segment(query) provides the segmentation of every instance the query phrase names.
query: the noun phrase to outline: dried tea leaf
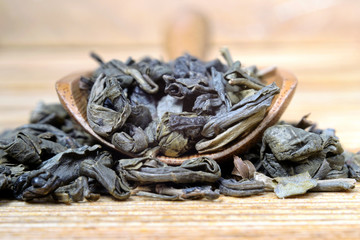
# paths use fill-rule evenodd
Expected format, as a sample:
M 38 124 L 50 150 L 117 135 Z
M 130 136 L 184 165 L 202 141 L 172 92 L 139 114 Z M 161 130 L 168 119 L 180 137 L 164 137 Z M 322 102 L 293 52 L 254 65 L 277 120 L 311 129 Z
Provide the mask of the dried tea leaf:
M 262 173 L 256 172 L 254 174 L 254 178 L 255 180 L 263 183 L 265 187 L 266 190 L 270 190 L 274 191 L 273 190 L 276 186 L 276 185 L 275 181 L 271 178 Z
M 163 118 L 163 115 L 167 112 L 177 113 L 181 113 L 183 109 L 183 101 L 175 98 L 169 95 L 164 95 L 159 101 L 157 107 L 157 115 L 159 119 Z
M 30 123 L 50 124 L 51 125 L 59 127 L 60 126 L 64 124 L 65 120 L 65 119 L 69 118 L 68 114 L 62 106 L 62 105 L 58 103 L 54 104 L 46 104 L 43 102 L 39 102 L 35 108 L 31 113 L 30 116 Z
M 229 111 L 231 106 L 231 102 L 229 100 L 226 95 L 225 88 L 226 82 L 223 77 L 223 74 L 215 70 L 215 68 L 213 68 L 211 69 L 212 77 L 212 81 L 215 89 L 219 97 L 223 103 L 226 107 L 227 111 Z
M 189 150 L 191 146 L 190 147 L 189 141 L 190 139 L 181 132 L 176 131 L 172 131 L 169 125 L 170 117 L 173 113 L 166 112 L 163 116 L 160 122 L 157 127 L 157 131 L 156 137 L 158 144 L 160 148 L 160 152 L 166 156 L 175 157 L 179 156 Z
M 123 159 L 119 160 L 117 170 L 119 173 L 124 175 L 127 180 L 140 183 L 163 183 L 167 182 L 180 183 L 206 183 L 215 182 L 221 175 L 221 171 L 219 165 L 213 160 L 206 157 L 202 157 L 186 160 L 179 166 L 169 166 L 155 158 L 145 157 L 143 158 Z
M 317 182 L 317 186 L 311 189 L 310 190 L 310 191 L 319 192 L 333 192 L 344 191 L 348 191 L 355 188 L 356 180 L 354 179 L 342 178 L 338 178 L 336 179 L 318 180 Z
M 206 71 L 206 69 L 204 65 L 200 60 L 195 57 L 190 55 L 191 54 L 183 54 L 185 55 L 179 57 L 175 59 L 173 69 L 174 67 L 174 76 L 177 78 L 183 78 L 188 77 L 193 73 L 197 73 L 203 75 L 205 75 Z
M 354 154 L 355 153 L 345 152 L 344 156 L 346 164 L 349 170 L 349 174 L 351 178 L 355 178 L 358 182 L 360 179 L 360 153 Z
M 161 80 L 163 75 L 171 75 L 172 71 L 171 66 L 167 63 L 154 59 L 147 57 L 145 57 L 140 61 L 135 64 L 135 67 L 143 74 L 145 74 L 155 81 L 159 81 Z
M 84 201 L 85 199 L 89 201 L 96 201 L 100 198 L 100 194 L 98 194 L 92 193 L 89 187 L 88 182 L 88 178 L 83 176 L 79 176 L 76 180 L 69 184 L 58 188 L 53 194 L 53 196 L 57 202 L 61 202 L 65 203 L 76 202 Z
M 149 197 L 164 200 L 178 201 L 187 200 L 196 200 L 205 198 L 211 200 L 217 199 L 220 195 L 218 190 L 213 191 L 211 186 L 206 186 L 208 185 L 203 186 L 187 187 L 182 188 L 170 186 L 166 184 L 157 184 L 155 185 L 141 186 L 134 190 L 135 195 Z
M 90 177 L 95 179 L 115 198 L 119 200 L 125 200 L 130 197 L 130 188 L 127 182 L 122 175 L 117 175 L 115 171 L 110 168 L 106 163 L 108 161 L 112 162 L 112 158 L 110 154 L 106 152 L 104 152 L 94 160 L 88 159 L 82 162 L 80 166 L 80 174 L 84 176 Z
M 274 82 L 273 83 L 263 88 L 253 95 L 247 98 L 243 99 L 240 103 L 233 106 L 230 112 L 227 112 L 211 118 L 204 127 L 201 134 L 205 137 L 210 138 L 215 136 L 242 120 L 269 107 L 275 94 L 279 93 L 279 89 Z
M 116 66 L 116 61 L 119 61 L 117 60 L 113 60 L 106 63 L 100 58 L 100 56 L 94 53 L 91 53 L 91 57 L 95 59 L 100 65 L 100 67 L 94 71 L 92 78 L 88 80 L 95 82 L 96 79 L 101 75 L 105 75 L 109 77 L 114 77 L 118 80 L 122 87 L 126 87 L 131 85 L 134 80 L 132 76 L 126 74 L 120 69 Z
M 219 187 L 220 193 L 226 195 L 226 196 L 243 197 L 249 196 L 261 193 L 265 191 L 265 187 L 264 183 L 256 180 L 244 180 L 238 181 L 234 179 L 227 179 L 221 178 L 219 181 L 220 185 Z
M 201 130 L 208 120 L 208 117 L 203 116 L 199 116 L 195 114 L 188 112 L 183 112 L 179 114 L 175 114 L 173 113 L 169 114 L 168 124 L 171 131 L 173 131 L 180 132 L 183 136 L 192 140 L 198 139 L 200 135 Z
M 45 170 L 49 172 L 54 176 L 58 176 L 62 183 L 63 184 L 67 184 L 74 180 L 80 176 L 80 166 L 83 161 L 89 159 L 95 159 L 100 149 L 100 145 L 95 145 L 90 147 L 88 146 L 84 146 L 80 148 L 74 149 L 69 149 L 56 155 L 53 157 L 43 162 L 39 167 L 40 169 Z
M 58 143 L 67 148 L 77 148 L 83 146 L 76 139 L 71 137 L 65 132 L 51 125 L 47 124 L 25 124 L 20 127 L 16 128 L 11 134 L 14 136 L 19 132 L 26 132 L 44 139 Z
M 322 144 L 323 142 L 321 138 L 318 134 L 308 132 L 302 129 L 296 128 L 290 125 L 275 125 L 265 130 L 263 137 L 263 145 L 261 149 L 262 156 L 268 146 L 275 157 L 277 161 L 283 161 L 287 160 L 294 161 L 301 161 L 307 158 L 312 155 L 317 154 L 322 151 Z
M 30 172 L 24 174 L 20 176 L 14 184 L 14 194 L 15 198 L 19 200 L 30 201 L 36 198 L 42 198 L 47 196 L 61 186 L 62 182 L 58 176 L 52 174 L 48 171 L 44 169 L 34 170 Z
M 131 112 L 130 103 L 126 97 L 124 92 L 119 83 L 115 78 L 102 75 L 100 75 L 96 80 L 90 94 L 87 107 L 87 117 L 90 127 L 98 134 L 103 137 L 107 138 L 116 131 L 118 131 L 123 125 L 125 123 Z
M 317 171 L 314 176 L 311 176 L 315 179 L 324 179 L 331 170 L 331 168 L 329 164 L 326 160 L 327 159 L 324 159 L 321 165 Z
M 315 178 L 315 175 L 323 164 L 324 160 L 324 157 L 320 155 L 321 156 L 319 156 L 315 155 L 317 156 L 312 156 L 308 158 L 308 159 L 301 162 L 296 163 L 293 168 L 294 169 L 294 173 L 297 174 L 305 172 L 307 172 L 309 173 L 311 177 Z
M 347 178 L 348 176 L 349 171 L 347 166 L 345 165 L 341 168 L 343 169 L 337 170 L 338 169 L 333 169 L 326 175 L 325 179 L 330 179 L 343 178 Z
M 112 140 L 112 144 L 118 149 L 124 152 L 136 154 L 141 152 L 148 148 L 148 141 L 147 136 L 144 130 L 139 127 L 137 127 L 133 125 L 129 125 L 128 128 L 128 133 L 126 132 L 118 132 L 113 134 Z
M 273 154 L 265 153 L 261 161 L 262 166 L 264 167 L 268 175 L 269 175 L 272 177 L 286 177 L 290 175 L 293 175 L 293 170 L 291 166 L 288 165 L 290 164 L 285 164 L 282 162 L 278 162 L 274 156 Z
M 145 112 L 146 110 L 146 115 L 147 115 L 148 115 L 148 111 L 149 112 L 152 119 L 156 119 L 158 118 L 157 111 L 157 99 L 155 95 L 147 93 L 137 86 L 135 86 L 130 93 L 129 97 L 128 97 L 132 106 L 132 111 L 130 116 L 129 117 L 128 122 L 132 120 L 136 120 L 139 121 L 140 119 L 135 118 L 137 117 L 132 117 L 133 115 L 137 115 L 141 114 L 141 108 L 145 107 L 149 110 L 144 109 Z M 148 120 L 149 116 L 146 116 Z M 138 108 L 139 109 L 134 109 L 134 108 Z M 141 106 L 140 108 L 137 106 Z M 136 112 L 139 111 L 138 113 Z
M 306 172 L 300 174 L 288 177 L 279 177 L 275 178 L 277 184 L 274 190 L 274 191 L 278 198 L 284 198 L 299 195 L 304 194 L 309 190 L 317 186 L 317 181 L 311 178 L 310 174 Z
M 44 139 L 39 138 L 39 137 L 25 131 L 21 131 L 16 134 L 15 139 L 11 143 L 3 145 L 4 144 L 0 144 L 0 149 L 7 153 L 7 155 L 11 157 L 19 162 L 24 164 L 35 165 L 39 164 L 47 157 L 52 156 L 65 150 L 66 148 L 62 145 L 58 143 Z
M 152 123 L 152 117 L 149 108 L 148 108 L 145 106 L 141 105 L 131 106 L 131 113 L 127 120 L 128 123 L 137 127 L 144 129 L 148 126 L 151 121 Z
M 234 79 L 240 79 L 238 78 L 246 79 L 246 84 L 245 86 L 249 88 L 253 88 L 253 86 L 258 86 L 257 89 L 262 89 L 260 88 L 265 86 L 264 85 L 259 78 L 258 78 L 254 76 L 250 76 L 248 72 L 244 69 L 241 68 L 241 63 L 238 61 L 234 61 L 236 62 L 232 63 L 229 69 L 224 75 L 225 78 L 230 81 Z
M 192 111 L 196 113 L 198 115 L 215 115 L 219 113 L 224 113 L 226 110 L 221 99 L 215 94 L 203 94 L 199 96 L 198 96 L 194 102 L 194 104 L 192 108 Z
M 246 160 L 243 161 L 240 157 L 236 156 L 234 156 L 234 160 L 233 162 L 234 164 L 234 168 L 231 174 L 240 179 L 238 180 L 245 179 L 250 179 L 254 178 L 254 173 L 255 175 L 256 170 L 254 166 L 250 161 Z
M 186 97 L 192 97 L 197 96 L 201 94 L 208 93 L 215 93 L 215 90 L 209 86 L 208 79 L 205 75 L 197 74 L 195 73 L 189 76 L 192 76 L 188 78 L 177 78 L 168 75 L 164 75 L 163 78 L 166 84 L 164 91 L 167 94 L 175 98 L 179 99 L 183 99 Z
M 243 136 L 253 130 L 264 117 L 266 113 L 266 108 L 264 107 L 257 112 L 253 115 L 239 122 L 225 131 L 221 133 L 214 138 L 209 140 L 203 139 L 198 142 L 195 146 L 196 150 L 200 153 L 204 153 L 213 152 L 223 148 L 229 143 L 234 140 L 241 136 Z

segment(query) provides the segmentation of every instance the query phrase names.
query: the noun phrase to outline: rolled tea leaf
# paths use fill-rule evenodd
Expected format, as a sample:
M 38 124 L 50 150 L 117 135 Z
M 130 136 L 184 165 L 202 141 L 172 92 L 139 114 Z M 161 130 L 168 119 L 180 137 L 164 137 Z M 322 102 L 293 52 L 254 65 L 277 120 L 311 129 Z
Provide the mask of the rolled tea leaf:
M 86 200 L 91 201 L 96 201 L 100 198 L 99 194 L 92 193 L 89 187 L 88 182 L 88 178 L 83 176 L 79 176 L 76 180 L 69 184 L 58 188 L 53 194 L 53 197 L 59 202 L 70 203 L 70 201 L 74 202 L 78 202 Z
M 129 94 L 128 98 L 129 98 L 132 108 L 131 114 L 128 121 L 136 121 L 143 122 L 143 121 L 147 122 L 149 119 L 149 112 L 152 119 L 156 119 L 158 118 L 157 113 L 157 102 L 158 102 L 155 95 L 147 93 L 137 86 L 135 86 Z M 139 119 L 136 117 L 141 115 L 145 115 L 145 119 Z M 142 114 L 141 110 L 143 109 L 145 110 Z M 143 123 L 144 125 L 147 123 Z M 148 110 L 144 109 L 147 108 Z
M 137 127 L 133 125 L 129 125 L 128 130 L 129 128 L 128 133 L 124 132 L 120 132 L 114 133 L 112 138 L 112 142 L 115 147 L 123 152 L 133 153 L 135 154 L 145 150 L 148 146 L 148 140 L 145 131 L 139 127 Z
M 263 145 L 261 149 L 261 153 L 263 156 L 267 145 L 271 150 L 274 155 L 278 161 L 283 161 L 287 160 L 294 161 L 301 161 L 307 158 L 312 155 L 317 154 L 322 151 L 322 144 L 323 142 L 321 138 L 318 134 L 308 132 L 302 129 L 294 127 L 290 125 L 275 125 L 265 130 L 263 137 Z
M 219 187 L 220 193 L 226 195 L 226 196 L 243 197 L 250 196 L 252 195 L 261 193 L 265 191 L 264 186 L 265 186 L 263 182 L 258 181 L 254 180 L 244 180 L 238 181 L 234 179 L 225 179 L 221 178 L 219 181 L 220 185 Z
M 58 176 L 54 175 L 47 170 L 41 169 L 39 170 L 35 170 L 25 173 L 18 178 L 14 184 L 14 195 L 17 199 L 26 201 L 30 201 L 36 198 L 42 198 L 47 196 L 61 186 L 62 182 Z
M 192 111 L 199 115 L 215 115 L 219 113 L 222 113 L 226 111 L 226 107 L 224 106 L 222 101 L 217 94 L 203 94 L 199 96 L 198 96 L 194 102 L 194 104 L 192 108 Z
M 169 121 L 171 114 L 172 113 L 166 112 L 163 116 L 160 122 L 157 127 L 156 136 L 157 141 L 160 148 L 160 152 L 166 156 L 175 157 L 179 156 L 184 153 L 188 150 L 190 149 L 189 138 L 185 136 L 182 132 L 174 131 L 172 131 L 169 125 Z
M 206 71 L 206 69 L 204 65 L 200 60 L 195 57 L 190 55 L 191 54 L 183 54 L 185 55 L 179 57 L 175 59 L 173 69 L 174 67 L 174 76 L 177 78 L 182 78 L 189 77 L 191 73 L 198 73 L 202 75 L 205 75 Z
M 100 149 L 100 145 L 95 145 L 90 147 L 88 146 L 84 146 L 80 148 L 74 149 L 69 149 L 56 155 L 53 157 L 43 162 L 39 167 L 40 169 L 45 170 L 49 172 L 54 176 L 58 176 L 62 183 L 63 184 L 68 184 L 80 176 L 80 166 L 83 161 L 87 159 L 95 159 Z
M 229 127 L 250 116 L 260 111 L 269 107 L 275 94 L 279 92 L 279 88 L 277 87 L 275 83 L 273 83 L 263 88 L 254 94 L 244 99 L 240 102 L 232 107 L 231 111 L 212 117 L 207 123 L 204 127 L 201 134 L 205 137 L 209 138 L 217 135 L 222 132 Z
M 206 157 L 202 157 L 186 160 L 179 166 L 169 166 L 166 164 L 155 158 L 144 157 L 146 158 L 121 159 L 118 163 L 117 171 L 124 176 L 129 181 L 140 183 L 162 183 L 166 182 L 181 183 L 206 183 L 215 182 L 221 175 L 221 171 L 219 165 L 213 160 Z
M 105 164 L 103 163 L 107 161 L 112 161 L 111 154 L 104 152 L 98 156 L 96 160 L 88 159 L 82 162 L 80 168 L 80 174 L 84 176 L 90 177 L 95 179 L 115 198 L 119 200 L 127 200 L 130 196 L 130 188 L 127 182 L 122 175 L 117 175 L 115 171 Z
M 151 121 L 152 123 L 152 117 L 149 108 L 143 105 L 137 105 L 131 107 L 131 113 L 127 120 L 128 123 L 132 123 L 131 124 L 141 128 L 144 129 L 148 126 Z
M 13 131 L 15 134 L 20 131 L 25 132 L 23 131 L 28 132 L 36 136 L 53 141 L 54 142 L 58 143 L 67 148 L 77 148 L 82 146 L 80 142 L 79 142 L 74 138 L 68 135 L 71 134 L 66 132 L 65 132 L 49 124 L 42 124 L 36 123 L 38 124 L 29 124 L 21 125 L 23 126 L 17 128 Z M 73 130 L 75 130 L 74 127 Z
M 152 94 L 157 93 L 157 92 L 159 88 L 158 86 L 148 75 L 144 74 L 144 75 L 139 71 L 137 69 L 127 65 L 122 62 L 118 60 L 113 60 L 109 62 L 114 66 L 126 74 L 131 76 L 138 84 L 141 89 L 150 94 Z
M 167 63 L 154 59 L 147 57 L 146 57 L 139 61 L 140 62 L 135 63 L 135 66 L 143 75 L 146 74 L 152 79 L 155 81 L 157 81 L 161 80 L 163 75 L 171 75 L 172 71 L 171 66 Z
M 183 99 L 186 97 L 192 97 L 197 96 L 201 94 L 208 93 L 215 93 L 215 90 L 211 87 L 209 85 L 207 77 L 203 75 L 199 74 L 193 74 L 193 76 L 189 78 L 176 78 L 172 76 L 164 75 L 163 78 L 165 81 L 166 85 L 164 91 L 167 95 L 168 94 L 173 97 L 179 99 Z
M 353 153 L 349 153 L 347 152 L 345 156 L 346 165 L 348 166 L 349 170 L 349 174 L 351 178 L 355 178 L 358 181 L 360 181 L 360 153 L 355 154 Z
M 260 121 L 264 118 L 266 111 L 266 106 L 253 115 L 239 122 L 225 131 L 221 133 L 214 138 L 209 140 L 203 139 L 195 145 L 196 150 L 200 153 L 204 153 L 213 152 L 223 148 L 227 144 L 236 139 L 240 136 L 242 136 L 246 133 L 248 133 L 256 127 Z
M 278 162 L 273 154 L 269 153 L 265 153 L 263 157 L 261 159 L 261 164 L 264 168 L 266 171 L 266 173 L 272 177 L 286 177 L 292 175 L 293 175 L 293 166 L 290 165 L 286 163 L 280 162 Z
M 87 107 L 87 117 L 90 127 L 99 135 L 106 138 L 110 137 L 110 135 L 119 130 L 123 125 L 125 123 L 131 112 L 131 109 L 129 101 L 125 95 L 125 93 L 121 87 L 119 82 L 113 77 L 108 77 L 104 75 L 100 75 L 96 80 L 90 94 Z
M 310 190 L 310 191 L 321 192 L 333 192 L 344 191 L 348 191 L 355 188 L 356 181 L 355 179 L 343 178 L 339 178 L 335 179 L 323 180 L 318 180 L 317 182 L 317 186 L 311 189 Z

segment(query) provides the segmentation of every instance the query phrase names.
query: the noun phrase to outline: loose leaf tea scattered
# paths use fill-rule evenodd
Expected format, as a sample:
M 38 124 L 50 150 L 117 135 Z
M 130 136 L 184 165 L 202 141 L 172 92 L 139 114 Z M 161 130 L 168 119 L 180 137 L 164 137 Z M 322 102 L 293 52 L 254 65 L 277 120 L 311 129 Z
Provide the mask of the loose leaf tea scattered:
M 280 122 L 265 131 L 261 140 L 241 155 L 233 157 L 233 164 L 220 166 L 216 161 L 204 155 L 186 160 L 179 166 L 168 165 L 157 158 L 158 154 L 175 157 L 198 153 L 212 153 L 228 147 L 251 132 L 266 116 L 268 109 L 279 90 L 275 83 L 265 86 L 261 78 L 275 69 L 258 69 L 254 66 L 243 67 L 239 61 L 234 61 L 227 49 L 221 49 L 227 65 L 217 59 L 206 62 L 186 54 L 169 63 L 150 58 L 145 58 L 137 62 L 131 58 L 124 62 L 117 60 L 105 62 L 95 53 L 90 54 L 100 65 L 89 78 L 83 76 L 80 80 L 80 88 L 88 94 L 87 119 L 92 129 L 127 156 L 97 144 L 96 140 L 75 123 L 60 104 L 38 104 L 30 116 L 30 123 L 0 134 L 0 197 L 35 202 L 50 201 L 64 203 L 98 200 L 101 195 L 108 195 L 117 200 L 125 200 L 133 196 L 139 196 L 170 201 L 207 199 L 214 200 L 222 195 L 242 197 L 260 194 L 266 191 L 274 191 L 279 198 L 289 197 L 312 191 L 349 191 L 355 187 L 355 180 L 346 177 L 360 179 L 360 154 L 344 151 L 333 129 L 319 129 L 305 116 L 297 123 Z

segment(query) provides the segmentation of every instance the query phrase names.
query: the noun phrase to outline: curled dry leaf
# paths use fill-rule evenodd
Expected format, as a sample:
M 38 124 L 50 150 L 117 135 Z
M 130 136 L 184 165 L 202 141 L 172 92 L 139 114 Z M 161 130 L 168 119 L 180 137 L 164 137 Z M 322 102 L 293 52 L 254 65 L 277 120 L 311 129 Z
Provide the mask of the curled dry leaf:
M 241 179 L 250 179 L 254 178 L 254 173 L 255 175 L 256 170 L 254 166 L 251 162 L 247 160 L 243 160 L 239 157 L 238 156 L 234 156 L 234 168 L 231 174 L 236 176 L 240 178 Z

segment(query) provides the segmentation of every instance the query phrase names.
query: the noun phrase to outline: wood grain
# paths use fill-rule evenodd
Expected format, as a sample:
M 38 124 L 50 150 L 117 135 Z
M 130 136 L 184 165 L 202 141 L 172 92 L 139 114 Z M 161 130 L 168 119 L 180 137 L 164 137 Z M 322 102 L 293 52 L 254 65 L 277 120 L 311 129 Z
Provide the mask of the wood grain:
M 288 199 L 277 199 L 273 192 L 246 198 L 223 197 L 214 201 L 196 201 L 176 202 L 158 201 L 145 198 L 135 197 L 123 202 L 115 201 L 108 197 L 102 197 L 98 202 L 88 203 L 75 203 L 70 205 L 52 204 L 35 204 L 13 201 L 0 201 L 0 236 L 11 239 L 29 237 L 39 239 L 96 239 L 100 238 L 119 239 L 260 239 L 356 239 L 360 236 L 359 184 L 354 191 L 343 193 L 309 193 L 304 196 Z

